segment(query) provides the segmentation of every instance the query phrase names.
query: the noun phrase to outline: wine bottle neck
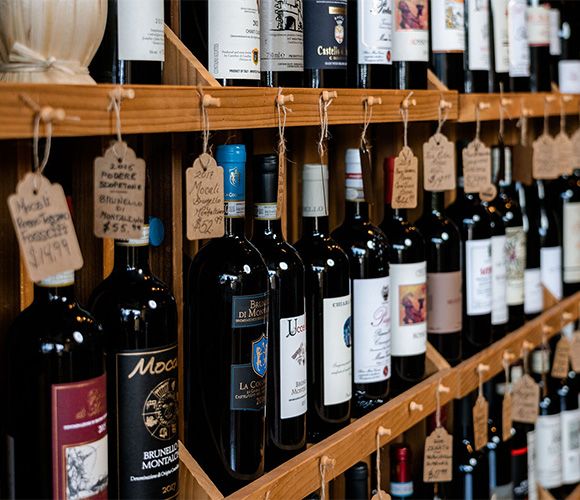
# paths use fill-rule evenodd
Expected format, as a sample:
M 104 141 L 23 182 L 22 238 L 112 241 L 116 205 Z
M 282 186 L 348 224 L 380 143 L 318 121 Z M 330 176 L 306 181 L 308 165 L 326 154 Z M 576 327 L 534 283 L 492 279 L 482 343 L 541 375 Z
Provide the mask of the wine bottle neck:
M 358 220 L 367 221 L 369 218 L 369 212 L 368 203 L 359 201 L 353 201 L 347 200 L 345 204 L 345 220 Z
M 47 278 L 34 284 L 34 301 L 44 303 L 55 301 L 62 302 L 69 302 L 74 301 L 74 271 L 67 271 Z
M 303 217 L 302 222 L 302 231 L 303 235 L 324 235 L 328 234 L 329 222 L 328 216 L 323 216 L 321 217 Z
M 225 235 L 230 237 L 235 236 L 241 237 L 245 236 L 245 217 L 227 217 L 227 215 L 224 219 L 225 227 Z
M 135 270 L 140 270 L 149 271 L 149 247 L 148 243 L 137 245 L 121 241 L 115 241 L 114 262 L 114 271 Z
M 256 219 L 256 217 L 253 221 L 253 238 L 256 239 L 279 239 L 283 238 L 282 232 L 282 228 L 281 219 Z
M 430 192 L 426 200 L 424 212 L 426 214 L 434 212 L 437 212 L 441 213 L 444 209 L 444 192 Z

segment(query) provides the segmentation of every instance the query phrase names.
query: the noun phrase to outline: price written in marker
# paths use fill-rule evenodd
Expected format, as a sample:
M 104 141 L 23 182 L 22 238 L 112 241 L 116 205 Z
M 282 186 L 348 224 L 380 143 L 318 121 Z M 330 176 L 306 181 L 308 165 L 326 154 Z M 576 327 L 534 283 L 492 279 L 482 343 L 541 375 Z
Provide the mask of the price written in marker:
M 456 170 L 455 163 L 455 150 L 454 145 L 444 134 L 438 133 L 431 137 L 423 146 L 424 182 L 424 189 L 427 191 L 442 191 L 454 189 L 456 184 L 455 175 Z
M 453 462 L 453 437 L 442 427 L 438 427 L 426 438 L 424 452 L 424 482 L 446 482 L 452 480 Z
M 491 151 L 485 144 L 478 139 L 474 139 L 462 152 L 463 162 L 464 186 L 465 193 L 479 193 L 485 190 L 489 185 L 491 181 Z
M 395 160 L 393 177 L 392 207 L 396 209 L 411 209 L 416 208 L 417 204 L 418 172 L 418 160 L 414 155 L 411 149 L 405 145 Z
M 539 404 L 540 390 L 538 385 L 529 374 L 524 374 L 519 380 L 514 383 L 512 391 L 512 417 L 513 421 L 532 424 L 536 422 L 539 410 Z

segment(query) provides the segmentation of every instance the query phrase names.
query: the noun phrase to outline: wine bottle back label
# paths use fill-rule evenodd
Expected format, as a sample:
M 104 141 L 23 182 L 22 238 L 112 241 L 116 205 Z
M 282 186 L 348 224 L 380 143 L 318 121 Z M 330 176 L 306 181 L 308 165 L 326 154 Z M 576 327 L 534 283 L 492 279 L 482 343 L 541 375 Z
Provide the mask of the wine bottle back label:
M 367 384 L 387 380 L 391 375 L 390 288 L 390 281 L 388 276 L 374 279 L 355 279 L 352 284 L 353 302 L 353 332 L 354 360 L 354 382 L 358 384 Z
M 561 412 L 562 434 L 562 480 L 564 484 L 574 484 L 580 481 L 580 409 L 576 409 Z
M 507 301 L 508 305 L 520 305 L 524 303 L 524 273 L 526 265 L 526 236 L 523 227 L 510 227 L 506 228 L 506 270 L 507 292 Z
M 472 1 L 467 2 L 469 10 L 468 15 L 469 23 L 468 27 L 469 31 L 468 36 L 468 48 L 469 70 L 476 70 L 489 71 L 490 67 L 489 25 L 488 0 L 482 1 Z
M 493 28 L 493 41 L 489 41 L 494 44 L 494 49 L 495 69 L 496 73 L 507 73 L 509 70 L 509 42 L 507 16 L 507 0 L 491 0 L 490 6 L 492 10 Z
M 231 324 L 232 328 L 245 328 L 265 325 L 268 312 L 268 306 L 267 293 L 239 296 L 232 297 L 232 313 Z
M 564 269 L 563 278 L 565 283 L 576 283 L 580 282 L 580 202 L 566 203 L 563 206 L 563 240 L 564 262 Z
M 454 272 L 434 273 L 428 273 L 427 283 L 427 331 L 431 334 L 443 334 L 461 331 L 462 327 L 462 280 L 461 271 Z
M 251 411 L 261 411 L 265 408 L 266 386 L 266 379 L 257 373 L 254 367 L 256 362 L 245 364 L 237 364 L 231 365 L 231 380 L 230 403 L 230 410 Z M 266 361 L 264 352 L 260 361 L 265 365 Z
M 411 497 L 414 491 L 413 486 L 413 482 L 397 482 L 391 481 L 390 485 L 391 487 L 391 496 L 398 498 L 404 498 Z
M 551 8 L 549 12 L 549 22 L 550 26 L 549 37 L 550 55 L 555 56 L 560 56 L 561 54 L 560 24 L 560 11 L 555 8 Z
M 465 242 L 466 265 L 465 269 L 466 281 L 466 307 L 468 315 L 479 315 L 490 314 L 492 310 L 492 271 L 491 248 L 491 239 L 484 239 L 480 240 L 469 240 Z
M 307 379 L 306 356 L 306 318 L 303 314 L 299 316 L 280 319 L 280 337 L 279 341 L 280 349 L 280 407 L 282 419 L 294 418 L 307 412 Z
M 527 5 L 526 0 L 509 0 L 508 7 L 508 27 L 509 49 L 509 73 L 510 77 L 530 77 L 530 53 L 527 36 L 527 16 L 526 18 Z
M 432 50 L 435 53 L 442 53 L 463 52 L 465 48 L 464 9 L 464 0 L 431 0 L 431 7 Z
M 51 394 L 53 498 L 71 500 L 75 498 L 107 499 L 108 480 L 106 379 L 104 374 L 99 377 L 79 382 L 52 385 Z
M 426 352 L 427 314 L 427 284 L 426 262 L 406 264 L 390 264 L 391 290 L 391 314 L 392 356 L 408 356 L 421 354 Z
M 304 66 L 308 69 L 344 69 L 347 65 L 347 0 L 304 0 L 304 17 L 305 21 L 304 38 Z
M 164 61 L 164 7 L 163 0 L 125 0 L 117 2 L 118 36 L 118 56 L 119 60 L 140 61 Z
M 523 469 L 523 465 L 525 462 L 525 458 L 527 458 L 527 482 L 524 478 L 521 482 L 514 480 L 514 492 L 519 493 L 523 496 L 528 496 L 528 500 L 538 500 L 538 494 L 536 468 L 536 434 L 534 430 L 526 433 L 527 450 L 525 447 L 523 453 L 517 456 L 515 468 L 516 470 Z M 512 461 L 514 457 L 514 449 L 512 452 Z M 521 489 L 517 487 L 521 485 Z
M 379 2 L 372 0 L 363 0 L 358 2 L 358 18 L 356 21 L 358 24 L 358 64 L 392 64 L 392 56 L 391 52 L 392 46 L 392 0 L 387 0 Z
M 541 284 L 541 271 L 539 267 L 534 269 L 526 269 L 524 275 L 524 312 L 527 314 L 537 314 L 541 312 L 543 308 L 543 290 Z
M 492 325 L 502 325 L 508 323 L 507 287 L 506 278 L 506 237 L 503 235 L 491 237 L 492 253 Z
M 256 0 L 210 0 L 208 4 L 208 52 L 209 70 L 215 78 L 227 79 L 256 80 L 260 78 L 260 19 Z
M 556 247 L 547 247 L 541 248 L 540 260 L 541 276 L 542 285 L 558 300 L 562 299 L 563 295 L 562 268 L 562 247 L 558 246 Z
M 304 66 L 303 59 L 303 0 L 285 0 L 277 1 L 269 0 L 260 2 L 261 59 L 261 71 L 303 71 Z
M 429 6 L 429 2 L 424 2 L 400 0 L 394 0 L 393 58 L 394 61 L 410 61 L 427 62 L 429 57 L 429 26 L 428 22 L 429 16 L 428 10 Z
M 111 376 L 116 376 L 116 400 L 110 410 L 112 415 L 116 415 L 116 457 L 117 469 L 114 473 L 117 479 L 116 484 L 118 489 L 112 496 L 120 498 L 154 498 L 165 499 L 177 496 L 179 459 L 178 452 L 178 386 L 177 343 L 163 348 L 134 351 L 124 351 L 115 353 Z
M 528 44 L 533 47 L 545 47 L 550 45 L 550 13 L 549 9 L 542 6 L 529 6 L 527 12 L 528 34 Z
M 333 405 L 343 403 L 351 399 L 352 391 L 352 360 L 351 347 L 352 343 L 351 310 L 351 294 L 341 297 L 323 299 L 323 363 L 324 385 L 324 405 Z
M 562 439 L 561 415 L 557 414 L 539 416 L 536 422 L 535 433 L 536 444 L 535 447 L 536 452 L 535 454 L 537 481 L 543 487 L 548 489 L 561 486 L 562 480 L 561 439 Z

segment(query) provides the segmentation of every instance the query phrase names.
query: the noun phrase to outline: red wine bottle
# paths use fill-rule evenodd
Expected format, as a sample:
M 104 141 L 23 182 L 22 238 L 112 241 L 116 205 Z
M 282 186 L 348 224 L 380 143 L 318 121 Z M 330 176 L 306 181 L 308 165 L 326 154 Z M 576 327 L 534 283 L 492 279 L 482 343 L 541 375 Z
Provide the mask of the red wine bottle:
M 515 92 L 530 92 L 530 53 L 527 34 L 527 5 L 526 0 L 508 0 L 508 12 L 507 16 L 508 30 L 510 91 Z
M 109 439 L 109 490 L 113 496 L 121 498 L 162 499 L 175 497 L 179 491 L 178 418 L 177 310 L 175 300 L 168 287 L 151 273 L 149 266 L 149 226 L 145 225 L 139 239 L 115 241 L 115 255 L 113 271 L 94 291 L 89 302 L 90 309 L 104 327 L 108 380 L 107 388 Z
M 425 239 L 427 247 L 427 326 L 428 340 L 435 348 L 452 366 L 458 364 L 462 358 L 461 342 L 462 324 L 462 284 L 461 261 L 461 236 L 457 227 L 453 221 L 446 216 L 444 209 L 444 192 L 439 192 L 425 193 L 423 215 L 416 224 Z
M 285 241 L 282 231 L 281 219 L 277 215 L 278 157 L 271 154 L 255 157 L 253 179 L 254 212 L 252 242 L 260 252 L 268 268 L 270 287 L 270 301 L 268 317 L 268 332 L 269 350 L 268 363 L 266 469 L 272 469 L 301 451 L 306 443 L 307 384 L 306 349 L 307 343 L 304 286 L 304 266 L 296 250 Z
M 348 149 L 346 153 L 346 196 L 345 219 L 332 235 L 349 257 L 352 301 L 353 380 L 353 390 L 352 413 L 356 418 L 361 416 L 386 402 L 389 390 L 389 382 L 391 375 L 391 353 L 389 255 L 387 239 L 383 232 L 369 221 L 369 207 L 364 195 L 359 149 Z
M 385 180 L 385 215 L 380 227 L 388 237 L 390 249 L 389 256 L 390 267 L 391 309 L 391 347 L 393 378 L 396 389 L 392 392 L 399 393 L 420 382 L 425 375 L 425 358 L 427 334 L 427 285 L 426 246 L 424 238 L 416 227 L 408 221 L 406 209 L 393 209 L 391 205 L 392 198 L 394 170 L 394 157 L 388 157 L 384 162 Z
M 549 92 L 551 89 L 550 69 L 546 67 L 546 63 L 550 61 L 550 15 L 549 4 L 540 4 L 540 0 L 531 0 L 527 10 L 528 38 L 528 42 L 530 49 L 530 90 L 533 92 Z
M 259 252 L 246 238 L 244 230 L 245 222 L 245 169 L 246 153 L 244 145 L 231 144 L 217 147 L 216 162 L 224 168 L 225 222 L 225 233 L 223 237 L 211 240 L 196 254 L 188 274 L 187 297 L 189 323 L 185 349 L 186 370 L 185 415 L 186 445 L 203 468 L 208 472 L 222 493 L 227 494 L 255 479 L 264 471 L 266 385 L 268 335 L 267 328 L 269 276 L 268 270 Z
M 102 328 L 90 314 L 78 304 L 74 294 L 74 273 L 70 271 L 53 276 L 34 285 L 34 301 L 15 319 L 8 336 L 8 393 L 6 429 L 6 442 L 9 474 L 8 487 L 10 498 L 72 498 L 71 491 L 78 495 L 102 499 L 107 498 L 108 473 L 107 452 L 107 418 L 104 343 Z M 84 479 L 78 482 L 76 474 Z
M 495 92 L 500 92 L 502 84 L 505 92 L 509 89 L 509 46 L 508 23 L 508 0 L 490 0 L 489 18 L 490 48 L 490 56 L 491 86 L 490 91 Z
M 412 452 L 410 446 L 406 443 L 396 443 L 390 445 L 390 490 L 391 498 L 399 500 L 412 498 L 414 493 L 413 475 Z
M 562 493 L 567 497 L 571 494 L 576 484 L 580 482 L 580 446 L 577 439 L 580 431 L 580 413 L 578 397 L 578 393 L 574 390 L 575 386 L 578 382 L 578 374 L 570 369 L 568 377 L 560 381 L 557 387 L 557 393 L 561 418 L 562 470 Z
M 328 221 L 328 171 L 326 165 L 307 164 L 303 166 L 302 225 L 302 236 L 295 245 L 304 263 L 306 271 L 305 285 L 307 330 L 308 407 L 307 420 L 307 431 L 310 442 L 318 442 L 348 424 L 350 417 L 352 389 L 352 365 L 351 306 L 349 258 L 329 234 Z
M 464 93 L 489 92 L 490 88 L 490 50 L 489 27 L 489 0 L 465 0 L 465 21 L 466 47 L 464 61 Z

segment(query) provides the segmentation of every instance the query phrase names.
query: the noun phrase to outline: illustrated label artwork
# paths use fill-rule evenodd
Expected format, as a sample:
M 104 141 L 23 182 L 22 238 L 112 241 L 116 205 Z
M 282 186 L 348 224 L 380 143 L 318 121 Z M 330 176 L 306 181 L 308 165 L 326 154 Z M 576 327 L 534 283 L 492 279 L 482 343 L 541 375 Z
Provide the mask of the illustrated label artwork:
M 333 69 L 347 68 L 347 0 L 304 0 L 305 33 L 304 44 L 304 66 L 308 69 Z M 353 18 L 352 22 L 357 22 Z
M 164 7 L 163 0 L 123 0 L 116 3 L 117 7 L 119 60 L 152 61 L 164 61 L 164 49 L 165 45 L 164 34 Z
M 139 237 L 144 223 L 145 188 L 145 163 L 143 159 L 137 158 L 134 151 L 123 142 L 117 142 L 108 149 L 103 157 L 96 158 L 94 162 L 94 233 L 96 237 L 119 239 L 134 239 Z
M 433 52 L 438 53 L 461 52 L 465 50 L 464 10 L 464 0 L 431 0 L 431 21 Z
M 455 148 L 453 143 L 449 141 L 445 135 L 439 133 L 432 136 L 423 146 L 424 178 L 424 189 L 427 191 L 442 191 L 454 189 L 456 184 L 455 174 L 456 170 L 455 165 Z
M 488 187 L 491 181 L 491 150 L 483 144 L 480 140 L 476 139 L 468 144 L 468 146 L 462 150 L 463 162 L 464 186 L 465 193 L 479 193 Z
M 457 332 L 461 330 L 462 326 L 462 280 L 461 271 L 456 272 L 438 273 L 428 273 L 428 284 L 427 288 L 428 296 L 427 302 L 428 306 L 427 320 L 428 324 L 428 333 L 433 334 L 441 334 Z
M 429 2 L 422 0 L 393 0 L 394 15 L 393 46 L 393 59 L 396 61 L 420 61 L 427 62 L 429 53 L 429 38 L 428 34 L 429 26 L 429 14 L 428 10 Z
M 260 6 L 261 58 L 261 71 L 303 71 L 304 66 L 303 61 L 303 0 L 278 0 L 276 1 L 261 1 Z
M 518 227 L 510 227 L 506 228 L 506 269 L 507 291 L 507 301 L 508 305 L 520 305 L 524 303 L 524 275 L 526 264 L 526 235 L 522 226 Z
M 481 240 L 472 240 L 466 241 L 466 294 L 467 315 L 477 315 L 490 314 L 492 309 L 492 297 L 491 293 L 492 287 L 491 239 L 485 239 Z
M 281 418 L 285 419 L 303 415 L 307 409 L 307 377 L 306 354 L 306 318 L 303 314 L 299 316 L 280 319 L 280 338 L 279 342 L 280 348 L 280 404 Z
M 358 3 L 358 64 L 392 64 L 392 0 L 364 0 Z
M 178 379 L 177 344 L 165 348 L 153 350 L 120 352 L 114 355 L 118 399 L 116 428 L 117 434 L 118 491 L 113 494 L 119 498 L 137 497 L 166 499 L 175 497 L 178 492 L 178 474 L 179 466 L 178 441 Z
M 52 422 L 52 459 L 53 481 L 53 498 L 72 500 L 72 499 L 83 498 L 103 500 L 107 499 L 108 475 L 107 419 L 105 375 L 96 378 L 76 383 L 54 384 L 51 390 Z
M 561 412 L 562 436 L 562 479 L 565 484 L 573 484 L 580 481 L 580 409 Z

